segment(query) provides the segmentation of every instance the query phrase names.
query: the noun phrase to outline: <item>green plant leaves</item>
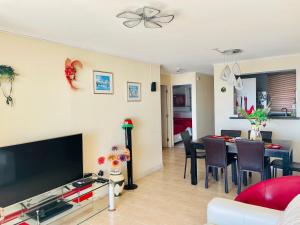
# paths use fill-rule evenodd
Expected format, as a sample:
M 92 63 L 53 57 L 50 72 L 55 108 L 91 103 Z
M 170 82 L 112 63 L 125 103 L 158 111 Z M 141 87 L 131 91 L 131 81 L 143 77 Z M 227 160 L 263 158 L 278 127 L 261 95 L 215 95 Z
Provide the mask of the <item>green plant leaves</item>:
M 15 79 L 13 78 L 17 75 L 12 67 L 4 65 L 0 65 L 0 78 L 4 76 L 8 76 L 11 79 Z
M 251 123 L 252 124 L 261 124 L 261 122 L 266 121 L 267 121 L 268 117 L 268 109 L 258 109 L 254 111 L 250 114 L 246 114 L 248 113 L 243 109 L 241 108 L 239 111 L 244 118 L 248 119 Z

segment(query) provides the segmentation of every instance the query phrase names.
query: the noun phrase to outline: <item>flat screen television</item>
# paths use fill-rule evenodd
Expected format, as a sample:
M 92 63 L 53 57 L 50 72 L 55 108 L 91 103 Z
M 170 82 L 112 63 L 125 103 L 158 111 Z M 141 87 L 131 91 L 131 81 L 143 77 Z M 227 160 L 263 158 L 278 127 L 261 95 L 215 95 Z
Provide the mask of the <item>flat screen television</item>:
M 73 135 L 51 139 L 28 143 L 10 146 L 0 148 L 0 207 L 5 207 L 17 203 L 59 187 L 83 177 L 82 137 L 82 134 Z

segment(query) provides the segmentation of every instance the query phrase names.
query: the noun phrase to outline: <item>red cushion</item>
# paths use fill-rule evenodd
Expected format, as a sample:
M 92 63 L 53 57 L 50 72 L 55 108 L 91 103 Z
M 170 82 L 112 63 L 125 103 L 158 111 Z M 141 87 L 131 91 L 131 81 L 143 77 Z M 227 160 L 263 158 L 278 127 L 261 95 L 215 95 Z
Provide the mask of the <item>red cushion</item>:
M 296 196 L 300 193 L 300 176 L 286 176 L 278 178 L 271 179 L 258 183 L 250 187 L 239 194 L 234 200 L 245 203 L 264 207 L 279 210 L 285 210 L 287 206 L 292 200 Z

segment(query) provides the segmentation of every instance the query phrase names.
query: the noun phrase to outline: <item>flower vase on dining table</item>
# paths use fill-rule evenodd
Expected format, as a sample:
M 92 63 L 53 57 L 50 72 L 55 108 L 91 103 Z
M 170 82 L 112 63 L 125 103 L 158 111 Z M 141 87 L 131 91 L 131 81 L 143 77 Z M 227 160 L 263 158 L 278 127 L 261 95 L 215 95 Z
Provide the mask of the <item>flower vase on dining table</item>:
M 251 126 L 250 137 L 249 136 L 250 140 L 259 141 L 263 140 L 262 139 L 262 137 L 260 131 L 260 127 L 256 125 L 253 125 Z
M 251 129 L 249 137 L 250 140 L 254 140 L 261 141 L 262 139 L 260 128 L 266 126 L 266 122 L 268 118 L 268 114 L 270 110 L 270 104 L 268 104 L 268 106 L 262 109 L 257 109 L 255 110 L 253 104 L 249 110 L 240 108 L 239 113 L 240 111 L 241 116 L 248 120 L 250 120 L 249 121 L 251 125 Z

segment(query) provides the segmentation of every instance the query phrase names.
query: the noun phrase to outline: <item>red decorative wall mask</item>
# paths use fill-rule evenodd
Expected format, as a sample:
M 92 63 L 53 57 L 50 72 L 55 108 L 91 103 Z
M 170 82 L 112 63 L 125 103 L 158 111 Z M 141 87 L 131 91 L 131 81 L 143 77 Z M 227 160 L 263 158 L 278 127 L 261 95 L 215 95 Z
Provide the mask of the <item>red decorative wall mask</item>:
M 72 89 L 79 89 L 73 85 L 73 81 L 76 80 L 76 73 L 78 68 L 82 69 L 81 68 L 83 67 L 81 62 L 78 60 L 76 60 L 72 61 L 71 59 L 67 58 L 65 61 L 65 72 L 66 78 Z

